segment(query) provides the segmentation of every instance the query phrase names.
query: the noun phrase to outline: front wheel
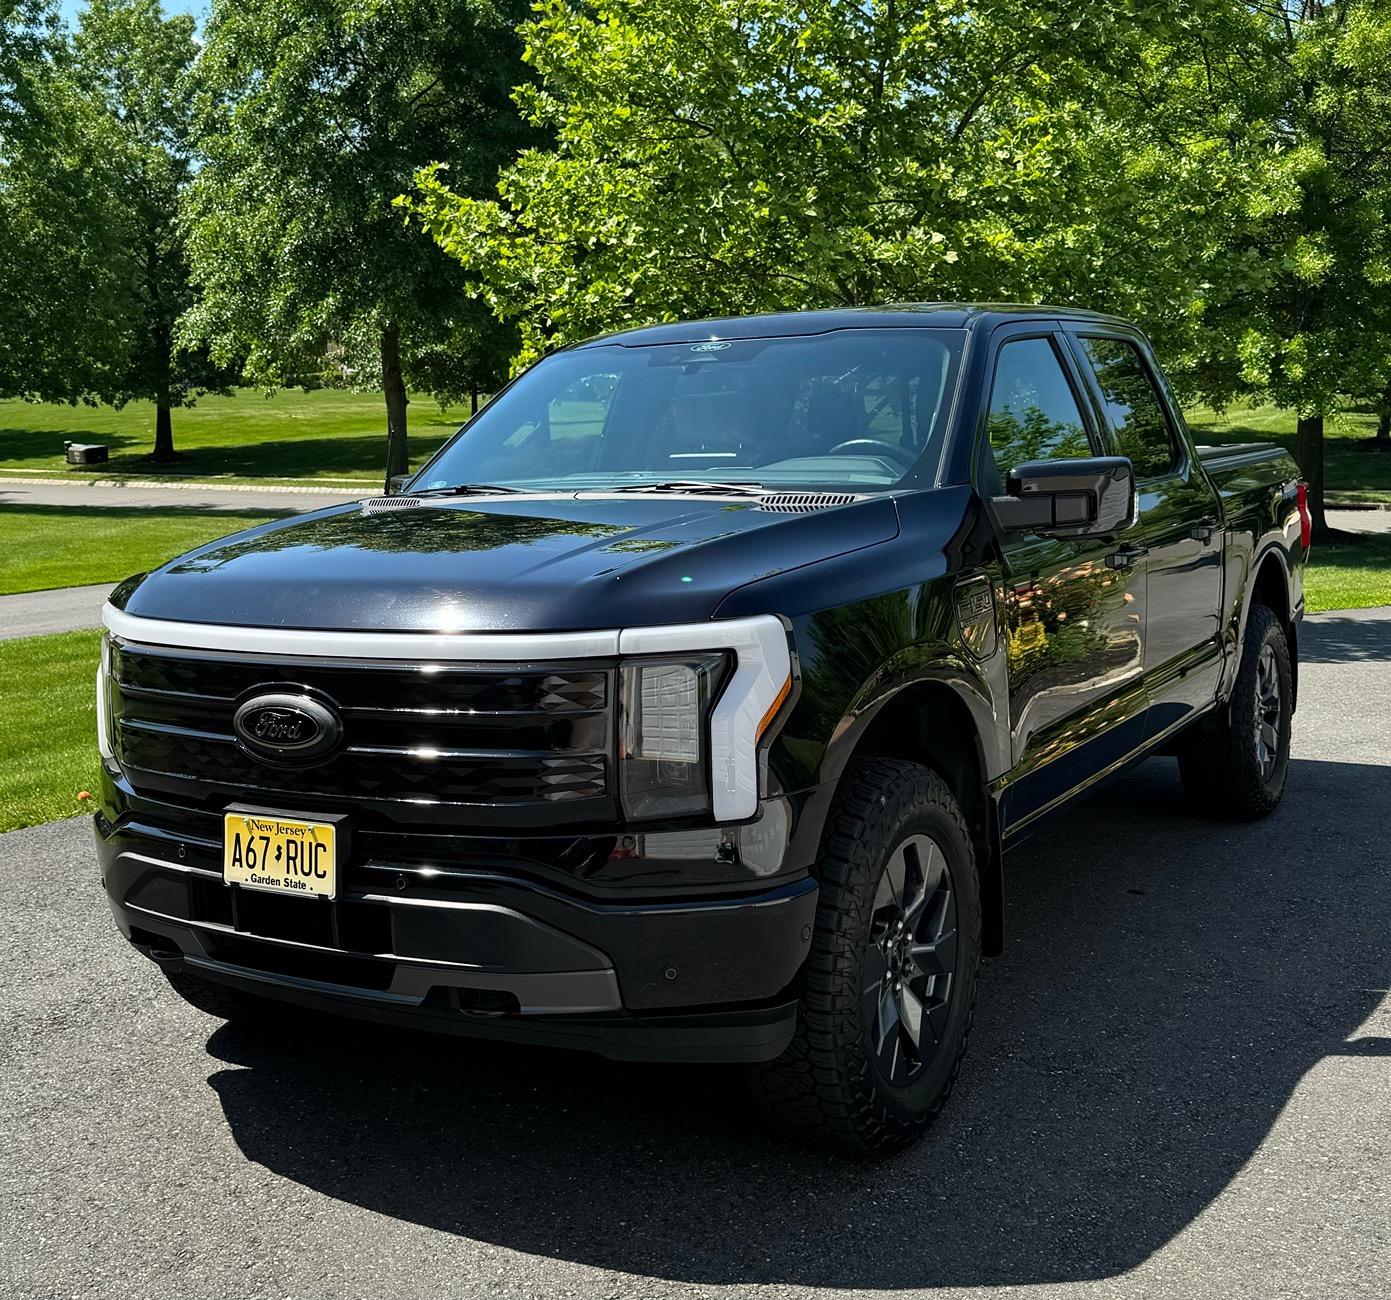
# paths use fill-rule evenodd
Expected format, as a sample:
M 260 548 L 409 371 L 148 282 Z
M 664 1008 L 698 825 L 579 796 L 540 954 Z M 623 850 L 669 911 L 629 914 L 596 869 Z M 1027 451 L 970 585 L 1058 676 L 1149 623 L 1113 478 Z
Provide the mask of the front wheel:
M 1204 810 L 1230 817 L 1250 819 L 1266 816 L 1279 804 L 1285 785 L 1290 751 L 1294 695 L 1292 666 L 1288 640 L 1280 620 L 1267 607 L 1256 605 L 1250 611 L 1238 672 L 1229 705 L 1216 721 L 1195 727 L 1185 738 L 1178 755 L 1182 781 L 1189 799 Z
M 822 857 L 817 922 L 806 966 L 795 1039 L 781 1058 L 750 1070 L 751 1095 L 768 1120 L 806 1140 L 853 1155 L 875 1155 L 895 1150 L 919 1136 L 937 1115 L 953 1087 L 965 1049 L 974 1008 L 981 944 L 980 893 L 971 836 L 951 791 L 935 773 L 907 761 L 877 759 L 855 761 L 845 774 L 830 820 Z

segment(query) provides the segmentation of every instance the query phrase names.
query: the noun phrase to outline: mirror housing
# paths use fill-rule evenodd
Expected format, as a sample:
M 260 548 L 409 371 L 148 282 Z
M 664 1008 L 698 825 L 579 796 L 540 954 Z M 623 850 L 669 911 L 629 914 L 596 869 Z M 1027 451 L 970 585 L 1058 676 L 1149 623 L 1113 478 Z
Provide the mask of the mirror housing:
M 1007 494 L 991 498 L 991 507 L 1002 530 L 1031 530 L 1044 537 L 1073 538 L 1113 534 L 1129 526 L 1135 517 L 1135 489 L 1132 465 L 1127 457 L 1108 456 L 1028 462 L 1017 466 L 1008 473 Z
M 389 476 L 385 479 L 385 496 L 395 496 L 404 494 L 406 486 L 414 476 L 407 473 Z

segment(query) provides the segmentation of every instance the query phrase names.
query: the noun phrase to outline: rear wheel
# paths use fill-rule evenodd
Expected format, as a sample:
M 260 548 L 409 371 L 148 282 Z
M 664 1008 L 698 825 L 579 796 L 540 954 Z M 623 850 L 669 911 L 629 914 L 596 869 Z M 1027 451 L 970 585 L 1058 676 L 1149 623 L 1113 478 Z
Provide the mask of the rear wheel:
M 1280 620 L 1267 607 L 1257 605 L 1251 608 L 1237 677 L 1227 709 L 1214 722 L 1197 727 L 1185 737 L 1179 752 L 1180 772 L 1188 798 L 1205 810 L 1227 816 L 1252 819 L 1268 815 L 1281 801 L 1287 773 L 1292 729 L 1293 675 L 1288 641 Z
M 750 1070 L 750 1091 L 766 1117 L 800 1138 L 855 1155 L 883 1154 L 920 1136 L 940 1110 L 955 1081 L 966 1045 L 974 1007 L 980 952 L 980 894 L 971 837 L 951 791 L 935 773 L 906 761 L 878 759 L 857 761 L 846 772 L 832 813 L 822 857 L 817 923 L 806 966 L 796 1034 L 784 1056 Z

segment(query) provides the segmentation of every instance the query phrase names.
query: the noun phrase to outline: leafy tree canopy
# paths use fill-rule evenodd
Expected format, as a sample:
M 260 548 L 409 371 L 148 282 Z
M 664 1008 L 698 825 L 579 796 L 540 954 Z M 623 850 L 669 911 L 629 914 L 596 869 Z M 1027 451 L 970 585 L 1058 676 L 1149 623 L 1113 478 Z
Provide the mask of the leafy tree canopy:
M 1335 411 L 1341 395 L 1379 393 L 1391 380 L 1391 12 L 1380 0 L 1284 0 L 1280 3 L 1231 3 L 1198 28 L 1158 33 L 1134 77 L 1144 107 L 1146 129 L 1167 146 L 1213 151 L 1222 174 L 1237 179 L 1213 248 L 1203 251 L 1200 308 L 1187 359 L 1191 388 L 1219 407 L 1238 399 L 1272 402 L 1299 412 L 1298 459 L 1310 485 L 1317 527 L 1322 527 L 1322 445 L 1324 417 Z
M 419 166 L 444 162 L 463 193 L 489 192 L 504 161 L 532 138 L 511 100 L 511 88 L 524 75 L 515 30 L 524 8 L 521 0 L 215 0 L 198 69 L 200 143 L 205 161 L 193 187 L 188 224 L 192 264 L 203 295 L 185 320 L 184 339 L 209 342 L 218 360 L 245 356 L 247 378 L 269 387 L 298 382 L 338 382 L 386 391 L 390 474 L 406 469 L 406 385 L 449 399 L 496 379 L 500 361 L 511 349 L 487 309 L 468 295 L 465 270 L 404 222 L 392 205 Z
M 117 195 L 116 134 L 79 84 L 52 6 L 32 0 L 0 3 L 0 394 L 50 400 L 72 400 L 108 389 L 130 346 L 126 279 L 121 253 L 129 227 Z
M 194 171 L 188 74 L 197 52 L 193 17 L 183 14 L 165 17 L 158 0 L 88 0 L 73 41 L 73 68 L 78 81 L 107 120 L 114 143 L 115 189 L 127 225 L 122 260 L 127 270 L 129 345 L 124 362 L 102 387 L 99 396 L 118 405 L 133 398 L 147 398 L 156 404 L 155 460 L 168 460 L 174 455 L 170 409 L 191 403 L 200 392 L 225 390 L 233 374 L 211 362 L 204 348 L 175 349 L 176 323 L 195 303 L 179 218 L 181 201 Z
M 1111 72 L 1142 59 L 1159 30 L 1201 25 L 1208 3 L 1075 5 L 1055 0 L 937 0 L 909 7 L 892 0 L 673 0 L 657 5 L 631 0 L 589 4 L 545 0 L 523 34 L 538 79 L 519 93 L 530 120 L 554 135 L 555 148 L 529 150 L 503 175 L 498 198 L 480 198 L 457 186 L 451 171 L 423 170 L 408 206 L 445 250 L 485 281 L 488 303 L 522 332 L 523 359 L 598 331 L 675 317 L 837 304 L 934 299 L 1067 299 L 1133 312 L 1142 303 L 1179 333 L 1196 309 L 1200 276 L 1190 248 L 1213 239 L 1216 144 L 1173 150 L 1136 134 L 1134 92 Z

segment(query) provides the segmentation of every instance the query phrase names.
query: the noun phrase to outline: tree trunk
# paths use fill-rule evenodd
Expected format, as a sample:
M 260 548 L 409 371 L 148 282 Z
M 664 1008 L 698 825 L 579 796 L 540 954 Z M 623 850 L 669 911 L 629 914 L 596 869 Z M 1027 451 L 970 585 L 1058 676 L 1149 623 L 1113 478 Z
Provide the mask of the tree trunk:
M 154 447 L 152 458 L 156 463 L 167 463 L 175 461 L 178 457 L 173 447 L 171 410 L 166 401 L 157 402 Z
M 408 399 L 401 369 L 398 326 L 390 322 L 381 334 L 381 352 L 383 384 L 388 426 L 387 441 L 386 478 L 388 485 L 393 477 L 409 473 L 409 458 L 407 434 L 407 413 Z
M 173 371 L 173 352 L 172 329 L 165 328 L 162 321 L 157 323 L 152 332 L 151 343 L 156 365 L 154 398 L 156 405 L 156 419 L 154 445 L 152 460 L 157 463 L 171 463 L 178 458 L 172 440 L 171 383 Z
M 476 415 L 478 410 L 478 391 L 476 388 L 471 390 L 471 415 Z
M 1327 527 L 1324 504 L 1324 417 L 1320 416 L 1299 416 L 1296 433 L 1295 459 L 1308 486 L 1308 502 L 1314 535 L 1327 534 Z
M 1376 436 L 1377 442 L 1391 442 L 1391 383 L 1388 383 L 1381 392 L 1378 405 L 1378 422 Z

